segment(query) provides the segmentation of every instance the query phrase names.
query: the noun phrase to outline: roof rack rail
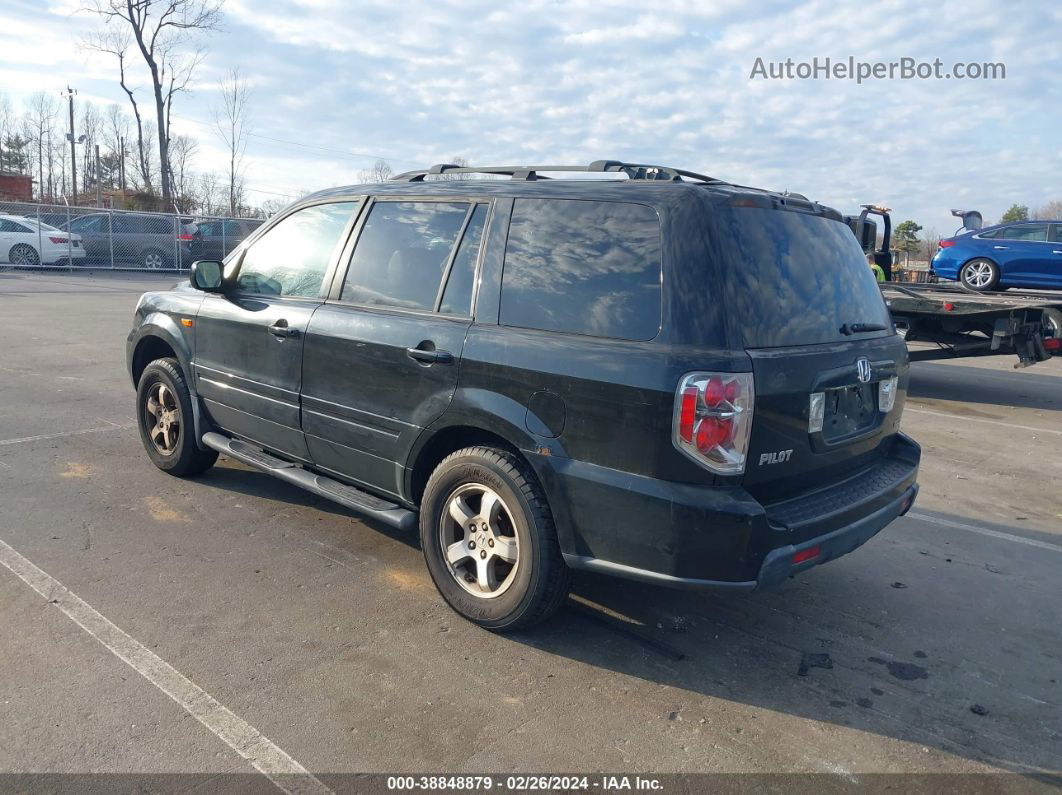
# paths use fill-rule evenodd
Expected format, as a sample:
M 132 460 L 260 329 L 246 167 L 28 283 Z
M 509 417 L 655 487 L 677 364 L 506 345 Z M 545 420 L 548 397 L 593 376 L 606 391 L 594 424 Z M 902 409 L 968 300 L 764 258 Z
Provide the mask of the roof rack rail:
M 629 163 L 613 160 L 597 160 L 586 166 L 559 165 L 511 166 L 463 166 L 452 164 L 436 164 L 425 170 L 408 171 L 392 177 L 392 181 L 422 182 L 428 175 L 457 174 L 486 174 L 505 175 L 515 180 L 531 181 L 550 178 L 539 172 L 621 173 L 631 180 L 651 180 L 682 181 L 689 179 L 707 183 L 719 183 L 723 180 L 681 169 L 647 164 Z

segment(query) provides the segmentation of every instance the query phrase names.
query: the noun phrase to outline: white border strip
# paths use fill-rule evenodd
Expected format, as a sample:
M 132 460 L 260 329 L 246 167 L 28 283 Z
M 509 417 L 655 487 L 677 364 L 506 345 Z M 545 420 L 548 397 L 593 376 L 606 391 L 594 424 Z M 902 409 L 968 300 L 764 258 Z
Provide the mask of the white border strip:
M 1062 552 L 1062 544 L 1054 544 L 1011 534 L 999 531 L 935 517 L 918 512 L 909 512 L 906 516 L 910 518 L 941 526 L 968 531 L 990 537 L 1022 544 L 1042 549 L 1058 552 Z
M 292 795 L 330 795 L 332 790 L 271 741 L 167 663 L 110 621 L 58 581 L 36 566 L 0 539 L 0 564 L 6 567 L 120 659 L 173 700 L 283 791 Z
M 107 426 L 75 430 L 25 437 L 4 440 L 0 440 L 0 446 L 4 446 L 66 437 L 86 434 L 129 429 L 136 427 L 136 423 L 130 423 L 126 424 L 112 424 Z
M 1058 435 L 1062 435 L 1062 430 L 1017 424 L 992 419 L 964 416 L 925 409 L 914 408 L 908 405 L 904 409 L 904 413 L 912 413 L 923 414 L 947 418 L 964 422 L 976 422 L 994 425 L 1037 433 L 1046 433 Z

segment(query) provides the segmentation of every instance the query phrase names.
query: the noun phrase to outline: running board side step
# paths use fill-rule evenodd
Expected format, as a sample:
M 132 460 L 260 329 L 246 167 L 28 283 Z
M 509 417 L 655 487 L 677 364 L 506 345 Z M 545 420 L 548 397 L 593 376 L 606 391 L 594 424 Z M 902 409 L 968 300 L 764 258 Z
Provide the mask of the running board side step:
M 393 503 L 336 480 L 306 470 L 299 466 L 264 452 L 243 441 L 230 438 L 215 432 L 208 432 L 201 437 L 204 445 L 266 473 L 330 500 L 389 526 L 405 531 L 416 531 L 418 522 L 416 513 Z

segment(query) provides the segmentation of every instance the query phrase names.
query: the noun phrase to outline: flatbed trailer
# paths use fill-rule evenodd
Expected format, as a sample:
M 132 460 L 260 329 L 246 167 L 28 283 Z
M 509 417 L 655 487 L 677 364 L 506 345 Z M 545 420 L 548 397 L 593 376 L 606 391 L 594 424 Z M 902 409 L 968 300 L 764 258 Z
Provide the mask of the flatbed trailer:
M 1025 367 L 1062 354 L 1062 294 L 1045 291 L 1024 292 L 1013 290 L 978 293 L 968 291 L 956 284 L 927 284 L 886 282 L 880 286 L 895 324 L 908 343 L 919 342 L 936 344 L 936 348 L 918 348 L 910 351 L 912 361 L 920 361 L 994 355 L 1016 355 L 1019 360 L 1015 367 Z

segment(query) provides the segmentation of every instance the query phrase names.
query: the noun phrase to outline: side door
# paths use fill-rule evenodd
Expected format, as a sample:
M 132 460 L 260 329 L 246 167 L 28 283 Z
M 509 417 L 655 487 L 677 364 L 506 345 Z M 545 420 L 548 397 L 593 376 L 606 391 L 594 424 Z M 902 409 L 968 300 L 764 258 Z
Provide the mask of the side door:
M 1055 287 L 1062 287 L 1062 223 L 1052 223 L 1050 227 L 1049 245 L 1050 259 L 1046 266 L 1045 283 Z
M 1048 242 L 1048 223 L 1024 223 L 1005 228 L 1001 239 L 994 240 L 993 253 L 999 255 L 1004 281 L 1008 283 L 1035 287 L 1050 285 L 1049 270 L 1052 244 Z
M 303 369 L 302 418 L 309 453 L 315 466 L 376 490 L 400 497 L 407 454 L 421 430 L 444 412 L 455 392 L 464 340 L 471 321 L 473 289 L 490 208 L 489 202 L 457 198 L 387 198 L 376 198 L 366 210 L 343 259 L 349 265 L 337 271 L 329 301 L 313 315 L 307 337 Z
M 291 457 L 305 460 L 309 457 L 300 425 L 299 395 L 305 334 L 312 314 L 323 302 L 330 279 L 360 203 L 355 199 L 305 205 L 283 216 L 238 258 L 228 263 L 225 274 L 226 292 L 205 297 L 195 321 L 195 349 L 193 363 L 196 387 L 210 420 L 224 431 Z
M 0 263 L 10 263 L 10 250 L 16 242 L 17 235 L 15 234 L 16 226 L 12 221 L 5 219 L 0 219 Z

